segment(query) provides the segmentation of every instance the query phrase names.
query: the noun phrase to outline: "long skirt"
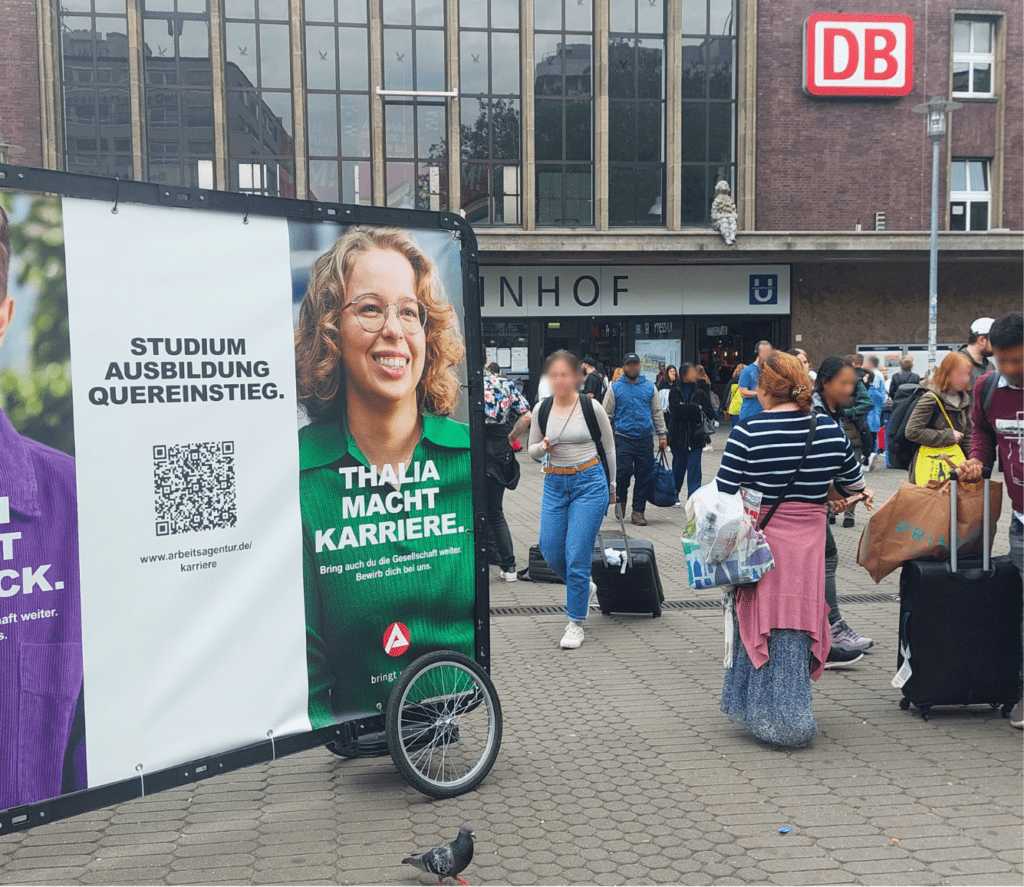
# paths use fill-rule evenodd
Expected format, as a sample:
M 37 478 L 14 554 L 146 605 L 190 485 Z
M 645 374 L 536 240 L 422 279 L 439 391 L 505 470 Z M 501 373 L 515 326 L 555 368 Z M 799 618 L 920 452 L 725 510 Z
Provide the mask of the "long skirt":
M 765 742 L 781 746 L 800 746 L 815 737 L 818 729 L 813 715 L 811 695 L 811 638 L 803 631 L 788 629 L 772 629 L 768 641 L 769 660 L 760 668 L 755 668 L 740 638 L 738 626 L 734 629 L 734 658 L 732 667 L 726 670 L 723 683 L 721 709 L 732 721 L 745 727 L 752 735 Z

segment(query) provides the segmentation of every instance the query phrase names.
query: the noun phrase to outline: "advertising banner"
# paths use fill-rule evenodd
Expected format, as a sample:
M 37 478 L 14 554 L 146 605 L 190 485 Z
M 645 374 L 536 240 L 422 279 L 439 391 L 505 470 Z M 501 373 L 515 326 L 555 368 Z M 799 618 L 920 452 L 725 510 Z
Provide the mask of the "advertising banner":
M 0 812 L 127 781 L 166 783 L 168 770 L 218 754 L 266 744 L 268 760 L 289 737 L 292 750 L 324 743 L 323 730 L 355 718 L 379 716 L 395 680 L 416 657 L 431 651 L 486 652 L 486 634 L 479 636 L 475 533 L 478 527 L 465 338 L 467 261 L 457 221 L 442 229 L 437 213 L 421 214 L 423 227 L 376 224 L 369 207 L 358 224 L 309 220 L 306 205 L 289 200 L 306 219 L 127 203 L 19 192 L 0 192 Z
M 641 373 L 652 382 L 657 382 L 659 374 L 663 367 L 674 366 L 678 368 L 681 362 L 681 342 L 677 339 L 637 339 L 635 343 L 635 349 L 641 359 Z

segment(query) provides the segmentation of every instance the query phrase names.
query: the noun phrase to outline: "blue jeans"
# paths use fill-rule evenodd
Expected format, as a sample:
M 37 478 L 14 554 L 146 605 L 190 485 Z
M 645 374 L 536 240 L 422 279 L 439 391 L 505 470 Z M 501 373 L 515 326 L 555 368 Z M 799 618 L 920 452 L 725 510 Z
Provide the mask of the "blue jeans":
M 681 492 L 684 480 L 687 479 L 687 498 L 693 494 L 702 484 L 702 448 L 690 449 L 672 446 L 671 450 L 673 458 L 672 470 L 677 493 Z
M 570 475 L 549 474 L 545 476 L 541 511 L 540 548 L 545 561 L 566 584 L 567 608 L 569 620 L 581 622 L 588 617 L 591 574 L 594 545 L 609 503 L 609 490 L 603 467 L 599 464 L 576 474 Z
M 632 438 L 616 433 L 615 440 L 617 472 L 616 479 L 616 496 L 623 509 L 626 505 L 631 477 L 635 479 L 632 511 L 644 514 L 653 478 L 654 461 L 652 436 L 648 435 L 638 438 Z

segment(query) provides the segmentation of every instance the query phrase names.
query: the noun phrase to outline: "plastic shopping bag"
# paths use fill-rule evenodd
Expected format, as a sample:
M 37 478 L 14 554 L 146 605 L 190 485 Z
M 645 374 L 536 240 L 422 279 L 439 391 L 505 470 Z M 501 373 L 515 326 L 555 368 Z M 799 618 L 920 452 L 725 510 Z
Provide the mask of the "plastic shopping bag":
M 682 546 L 687 565 L 687 576 L 690 587 L 697 590 L 718 587 L 744 585 L 756 582 L 776 565 L 771 551 L 762 533 L 749 524 L 730 557 L 719 564 L 709 564 L 704 557 L 701 546 L 693 538 L 681 537 Z
M 700 547 L 704 563 L 715 566 L 728 560 L 736 548 L 737 542 L 750 526 L 749 518 L 745 515 L 743 499 L 740 494 L 724 494 L 719 491 L 716 481 L 699 488 L 686 502 L 686 524 L 685 535 Z

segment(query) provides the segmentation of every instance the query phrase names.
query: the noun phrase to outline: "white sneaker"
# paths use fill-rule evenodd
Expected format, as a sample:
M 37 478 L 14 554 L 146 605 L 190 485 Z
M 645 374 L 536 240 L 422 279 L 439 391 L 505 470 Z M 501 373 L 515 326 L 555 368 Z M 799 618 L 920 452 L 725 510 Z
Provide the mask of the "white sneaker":
M 596 604 L 597 586 L 594 581 L 590 581 L 590 595 L 588 604 L 588 608 L 591 610 L 596 610 Z
M 507 582 L 513 582 L 518 581 L 518 572 L 514 570 L 510 572 L 500 571 L 500 576 Z
M 877 453 L 873 453 L 869 455 L 867 463 L 867 470 L 868 472 L 872 471 L 878 454 Z
M 580 647 L 584 639 L 584 634 L 583 629 L 580 625 L 570 622 L 567 626 L 564 634 L 560 642 L 561 649 L 575 649 Z
M 714 447 L 713 444 L 709 443 L 703 449 L 704 452 L 710 452 L 714 451 Z
M 681 500 L 679 500 L 670 507 L 677 508 L 685 508 L 685 502 Z

